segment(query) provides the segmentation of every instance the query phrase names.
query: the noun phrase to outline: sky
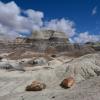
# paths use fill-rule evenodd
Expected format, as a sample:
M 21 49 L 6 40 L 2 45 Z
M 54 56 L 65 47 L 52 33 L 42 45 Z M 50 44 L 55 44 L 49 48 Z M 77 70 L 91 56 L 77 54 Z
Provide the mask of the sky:
M 50 29 L 58 31 L 64 32 L 71 42 L 85 43 L 86 42 L 93 42 L 100 41 L 100 0 L 11 0 L 0 0 L 0 38 L 9 39 L 9 38 L 12 39 L 18 37 L 18 36 L 29 35 L 33 30 Z

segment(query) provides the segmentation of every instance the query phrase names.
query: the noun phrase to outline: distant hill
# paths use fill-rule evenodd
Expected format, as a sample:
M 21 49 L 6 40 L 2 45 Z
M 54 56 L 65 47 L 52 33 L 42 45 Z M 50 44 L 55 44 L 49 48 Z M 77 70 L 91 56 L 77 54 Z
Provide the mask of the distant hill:
M 96 43 L 91 42 L 87 42 L 86 45 L 88 45 L 95 49 L 96 51 L 100 51 L 100 42 L 94 42 Z
M 63 52 L 65 52 L 64 54 L 69 56 L 73 56 L 76 57 L 91 53 L 93 53 L 97 51 L 100 51 L 100 42 L 95 43 L 89 42 L 85 44 L 71 43 L 70 42 L 66 35 L 64 34 L 66 33 L 60 32 L 59 32 L 51 30 L 42 30 L 40 31 L 36 31 L 32 32 L 32 35 L 28 37 L 24 38 L 26 37 L 17 37 L 15 41 L 11 42 L 4 42 L 0 41 L 0 48 L 1 52 L 5 52 L 14 51 L 18 52 L 22 50 L 27 51 L 31 51 L 44 53 L 53 54 L 59 54 Z
M 36 41 L 41 41 L 41 42 L 45 41 L 45 43 L 48 42 L 48 43 L 52 42 L 56 43 L 60 42 L 61 43 L 69 43 L 69 41 L 66 35 L 64 34 L 66 33 L 60 32 L 59 32 L 51 30 L 43 30 L 39 31 L 33 31 L 31 35 L 30 36 L 25 38 L 21 37 L 16 38 L 16 41 L 14 42 L 19 43 L 34 43 Z

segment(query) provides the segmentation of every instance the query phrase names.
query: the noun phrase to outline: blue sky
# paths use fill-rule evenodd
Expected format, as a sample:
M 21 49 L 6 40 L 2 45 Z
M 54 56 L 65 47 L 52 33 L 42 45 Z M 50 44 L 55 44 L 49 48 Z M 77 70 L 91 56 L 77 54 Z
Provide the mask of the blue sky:
M 100 34 L 100 0 L 13 0 L 18 7 L 23 10 L 31 9 L 37 11 L 39 11 L 43 13 L 42 19 L 44 22 L 48 22 L 54 19 L 58 19 L 56 20 L 59 21 L 63 18 L 66 20 L 71 21 L 75 24 L 70 27 L 74 27 L 75 31 L 74 35 L 72 35 L 71 39 L 75 38 L 75 40 L 79 40 L 79 38 L 85 37 L 83 38 L 83 43 L 85 38 L 85 39 L 90 38 L 91 41 L 91 38 L 96 38 L 96 40 L 98 40 L 97 38 L 99 38 Z M 11 2 L 11 0 L 2 0 L 0 1 L 4 3 L 5 4 Z M 84 36 L 82 35 L 85 34 Z M 80 42 L 82 42 L 81 40 Z

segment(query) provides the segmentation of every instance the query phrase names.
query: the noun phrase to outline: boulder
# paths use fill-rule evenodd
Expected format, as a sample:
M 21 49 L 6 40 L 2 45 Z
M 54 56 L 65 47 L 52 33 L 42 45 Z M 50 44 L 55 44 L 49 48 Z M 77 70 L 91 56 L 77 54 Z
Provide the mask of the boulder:
M 73 77 L 69 77 L 65 79 L 61 82 L 60 86 L 64 88 L 68 88 L 72 87 L 75 82 L 74 78 Z
M 9 70 L 10 69 L 14 69 L 12 68 L 14 67 L 7 62 L 0 62 L 0 69 L 5 69 Z
M 6 70 L 10 69 L 22 71 L 26 71 L 24 69 L 24 67 L 19 61 L 15 60 L 2 59 L 0 62 L 0 68 L 3 69 L 8 69 Z
M 45 58 L 41 57 L 37 58 L 36 58 L 28 62 L 29 64 L 34 65 L 43 65 L 47 63 L 48 62 Z
M 46 88 L 46 85 L 43 83 L 37 81 L 33 81 L 32 84 L 27 86 L 25 90 L 28 91 L 40 91 Z

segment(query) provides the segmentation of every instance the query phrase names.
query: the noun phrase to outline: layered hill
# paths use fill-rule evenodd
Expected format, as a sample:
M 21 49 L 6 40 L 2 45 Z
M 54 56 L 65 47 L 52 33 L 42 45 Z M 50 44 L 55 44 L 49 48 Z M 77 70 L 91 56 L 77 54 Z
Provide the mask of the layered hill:
M 53 42 L 58 43 L 69 43 L 69 41 L 66 35 L 64 34 L 66 33 L 60 32 L 59 32 L 51 30 L 42 30 L 40 31 L 33 31 L 31 35 L 25 38 L 21 38 L 21 37 L 16 38 L 16 41 L 14 42 L 19 43 L 34 43 L 35 41 L 38 42 L 38 41 L 43 42 L 44 41 L 49 43 Z
M 96 50 L 94 50 L 94 49 L 89 46 L 91 45 L 88 45 L 74 44 L 70 43 L 70 42 L 66 35 L 64 34 L 66 33 L 60 32 L 59 32 L 51 30 L 43 30 L 39 31 L 33 31 L 31 35 L 32 36 L 30 36 L 26 38 L 22 38 L 20 37 L 16 38 L 15 43 L 20 44 L 25 44 L 23 45 L 27 44 L 29 45 L 30 43 L 31 47 L 32 48 L 36 51 L 49 53 L 66 52 L 66 51 L 70 52 L 70 51 L 74 53 L 81 51 L 82 51 L 82 54 L 84 54 L 84 52 L 90 53 Z
M 43 53 L 52 54 L 59 54 L 63 52 L 65 52 L 64 54 L 68 55 L 69 56 L 73 56 L 78 57 L 76 56 L 81 56 L 88 53 L 92 53 L 96 51 L 100 51 L 100 46 L 97 45 L 97 43 L 95 44 L 88 43 L 84 44 L 76 44 L 76 43 L 74 44 L 70 43 L 69 39 L 67 37 L 64 32 L 59 32 L 51 30 L 42 30 L 40 31 L 33 31 L 31 35 L 27 37 L 17 37 L 15 41 L 13 42 L 0 42 L 0 50 L 1 54 L 3 52 L 17 52 L 15 53 L 19 52 L 21 54 L 25 52 L 26 51 L 31 51 Z

